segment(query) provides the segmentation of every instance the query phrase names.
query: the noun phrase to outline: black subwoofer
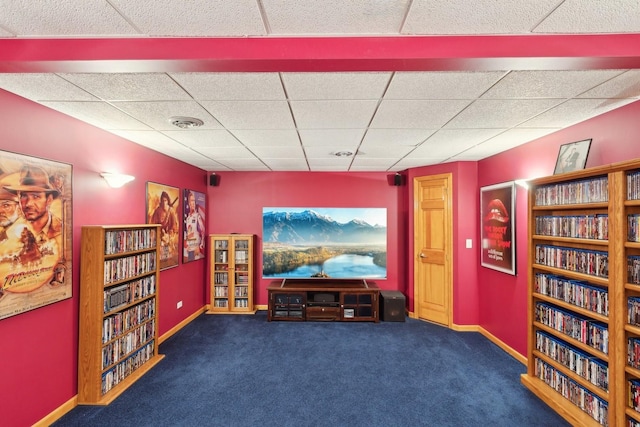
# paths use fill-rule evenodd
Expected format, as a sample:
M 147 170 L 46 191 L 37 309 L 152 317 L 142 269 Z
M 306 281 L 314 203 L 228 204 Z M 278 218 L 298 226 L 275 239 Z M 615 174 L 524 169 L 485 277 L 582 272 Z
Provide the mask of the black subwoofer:
M 380 315 L 382 321 L 388 321 L 405 322 L 405 308 L 406 304 L 404 295 L 399 291 L 380 291 Z

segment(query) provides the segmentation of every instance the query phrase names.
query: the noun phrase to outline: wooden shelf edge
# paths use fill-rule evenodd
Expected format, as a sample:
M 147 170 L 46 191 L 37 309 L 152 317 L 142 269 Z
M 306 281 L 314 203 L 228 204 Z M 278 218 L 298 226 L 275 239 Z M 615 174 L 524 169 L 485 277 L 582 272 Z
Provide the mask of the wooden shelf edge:
M 539 379 L 522 373 L 521 378 L 521 383 L 546 404 L 568 422 L 572 425 L 576 426 L 593 427 L 602 427 L 599 423 L 590 416 Z
M 114 387 L 100 399 L 96 401 L 83 401 L 78 396 L 78 405 L 91 405 L 104 406 L 108 405 L 125 391 L 143 375 L 160 362 L 165 356 L 160 354 L 158 354 L 150 359 Z
M 243 312 L 235 311 L 218 311 L 208 310 L 205 314 L 226 315 L 226 314 L 237 315 L 255 315 L 258 310 L 254 309 L 255 310 L 241 311 Z

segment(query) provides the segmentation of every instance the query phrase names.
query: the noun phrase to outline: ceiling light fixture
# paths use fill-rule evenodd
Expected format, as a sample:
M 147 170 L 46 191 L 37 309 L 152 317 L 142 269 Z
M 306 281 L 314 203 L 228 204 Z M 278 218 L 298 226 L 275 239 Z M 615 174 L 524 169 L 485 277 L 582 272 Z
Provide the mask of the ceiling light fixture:
M 353 155 L 353 152 L 349 151 L 339 151 L 334 153 L 334 155 L 338 157 L 349 157 Z
M 182 129 L 186 129 L 200 127 L 205 123 L 201 119 L 190 117 L 177 116 L 169 117 L 169 122 L 173 125 Z
M 124 174 L 112 173 L 101 173 L 100 175 L 104 178 L 108 185 L 112 188 L 118 188 L 134 180 L 136 178 L 133 176 Z

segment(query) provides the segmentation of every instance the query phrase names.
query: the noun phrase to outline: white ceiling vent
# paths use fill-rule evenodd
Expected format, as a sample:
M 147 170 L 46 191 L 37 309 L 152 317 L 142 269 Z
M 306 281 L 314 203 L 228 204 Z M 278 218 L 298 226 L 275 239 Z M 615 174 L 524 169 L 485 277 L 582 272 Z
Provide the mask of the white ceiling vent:
M 186 129 L 200 127 L 205 123 L 201 120 L 193 117 L 173 116 L 169 120 L 171 124 L 182 129 Z

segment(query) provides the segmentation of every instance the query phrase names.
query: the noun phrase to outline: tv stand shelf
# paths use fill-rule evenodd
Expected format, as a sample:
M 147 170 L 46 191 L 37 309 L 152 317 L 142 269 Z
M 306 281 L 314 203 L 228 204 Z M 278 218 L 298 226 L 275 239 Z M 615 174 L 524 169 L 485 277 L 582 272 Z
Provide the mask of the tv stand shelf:
M 267 287 L 268 293 L 268 321 L 276 320 L 287 321 L 367 321 L 379 322 L 379 289 L 375 283 L 368 282 L 363 279 L 344 279 L 310 278 L 308 279 L 285 279 L 273 282 Z

